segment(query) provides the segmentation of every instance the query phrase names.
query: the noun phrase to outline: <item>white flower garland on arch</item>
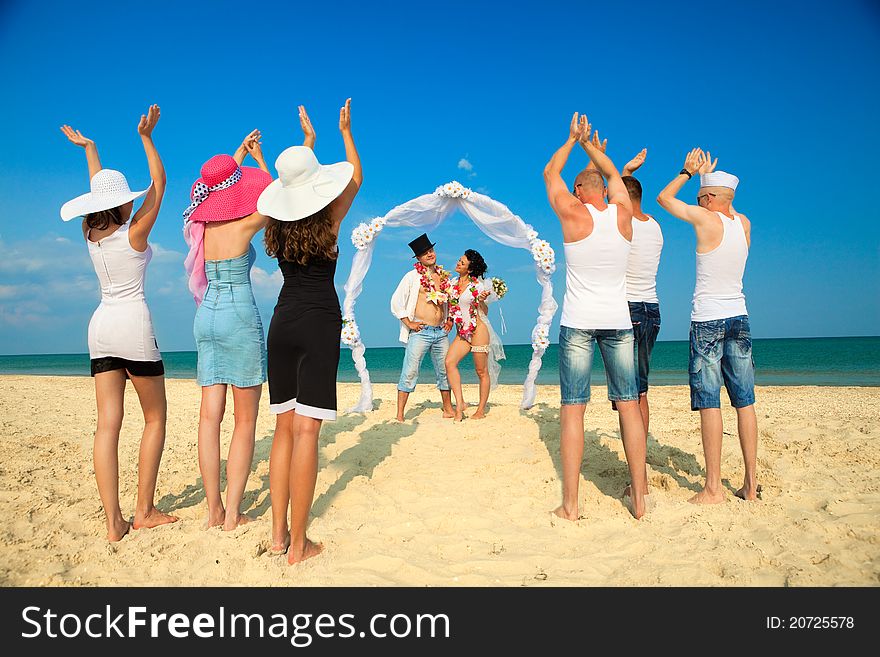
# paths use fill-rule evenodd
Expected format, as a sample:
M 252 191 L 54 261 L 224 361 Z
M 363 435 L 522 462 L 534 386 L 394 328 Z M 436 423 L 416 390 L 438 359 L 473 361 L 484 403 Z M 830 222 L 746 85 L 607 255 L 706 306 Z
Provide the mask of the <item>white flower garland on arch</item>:
M 548 241 L 539 239 L 538 233 L 504 205 L 484 195 L 472 191 L 455 180 L 437 188 L 434 193 L 420 196 L 394 208 L 385 215 L 360 224 L 353 229 L 351 239 L 356 248 L 350 273 L 344 289 L 342 342 L 351 348 L 353 360 L 361 382 L 361 393 L 358 403 L 348 412 L 366 412 L 372 410 L 372 388 L 364 356 L 365 348 L 356 322 L 354 308 L 370 266 L 376 238 L 385 227 L 418 227 L 427 232 L 435 228 L 456 210 L 462 211 L 489 237 L 507 246 L 529 250 L 535 262 L 536 278 L 543 289 L 536 324 L 532 332 L 533 353 L 524 384 L 521 407 L 525 409 L 533 407 L 536 395 L 535 381 L 542 362 L 542 357 L 549 343 L 549 326 L 558 307 L 553 295 L 551 276 L 556 268 L 554 251 Z

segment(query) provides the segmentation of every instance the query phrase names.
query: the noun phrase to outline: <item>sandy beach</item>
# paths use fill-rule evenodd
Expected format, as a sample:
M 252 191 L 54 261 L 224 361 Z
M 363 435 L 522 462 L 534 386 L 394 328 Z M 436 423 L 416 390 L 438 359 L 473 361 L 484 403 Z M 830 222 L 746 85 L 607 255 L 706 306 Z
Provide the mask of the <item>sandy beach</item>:
M 177 524 L 133 532 L 118 544 L 108 544 L 92 468 L 92 436 L 96 417 L 92 379 L 84 377 L 0 376 L 0 418 L 4 451 L 0 474 L 0 584 L 6 586 L 154 585 L 557 586 L 630 585 L 870 585 L 880 583 L 880 388 L 759 387 L 758 392 L 760 503 L 745 503 L 733 497 L 743 478 L 734 410 L 724 407 L 725 435 L 722 471 L 730 495 L 725 504 L 698 508 L 686 502 L 700 486 L 703 461 L 697 414 L 689 412 L 687 387 L 653 387 L 648 459 L 654 509 L 642 522 L 634 521 L 618 498 L 628 478 L 615 415 L 607 404 L 605 388 L 596 386 L 587 412 L 580 520 L 570 524 L 549 514 L 561 499 L 557 387 L 542 386 L 534 409 L 519 411 L 520 386 L 502 386 L 493 393 L 489 417 L 456 425 L 441 418 L 436 391 L 422 383 L 411 397 L 406 424 L 394 423 L 394 385 L 375 385 L 376 412 L 342 416 L 322 429 L 319 472 L 310 535 L 327 546 L 323 555 L 294 567 L 266 552 L 270 530 L 268 460 L 274 422 L 264 390 L 253 466 L 245 497 L 246 511 L 255 521 L 231 533 L 203 529 L 206 510 L 197 464 L 196 434 L 200 391 L 193 380 L 168 380 L 168 434 L 158 485 L 158 506 L 181 517 Z M 129 384 L 120 448 L 120 492 L 124 514 L 133 514 L 138 443 L 142 424 L 137 398 Z M 340 408 L 348 408 L 357 398 L 357 384 L 339 384 Z M 222 435 L 224 455 L 233 428 L 230 398 Z M 465 387 L 467 399 L 476 400 L 475 386 Z

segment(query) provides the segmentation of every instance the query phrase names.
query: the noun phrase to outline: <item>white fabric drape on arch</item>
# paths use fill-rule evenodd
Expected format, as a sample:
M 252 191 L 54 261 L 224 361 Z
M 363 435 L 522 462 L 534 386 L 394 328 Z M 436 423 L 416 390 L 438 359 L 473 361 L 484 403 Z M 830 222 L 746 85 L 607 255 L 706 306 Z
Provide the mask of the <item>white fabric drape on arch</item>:
M 533 353 L 524 384 L 521 408 L 532 407 L 536 396 L 535 382 L 548 341 L 549 326 L 558 307 L 553 295 L 551 276 L 555 268 L 555 255 L 549 243 L 538 238 L 537 232 L 507 207 L 485 195 L 473 192 L 454 181 L 437 188 L 434 193 L 423 195 L 395 207 L 384 216 L 359 225 L 352 232 L 352 241 L 357 248 L 344 290 L 343 317 L 344 323 L 342 339 L 352 350 L 352 357 L 361 382 L 361 394 L 358 402 L 349 412 L 364 412 L 372 410 L 372 388 L 364 356 L 365 346 L 360 337 L 355 317 L 355 303 L 363 288 L 363 283 L 370 267 L 376 236 L 386 227 L 417 227 L 427 232 L 436 227 L 455 211 L 460 210 L 467 216 L 489 237 L 506 246 L 530 250 L 535 261 L 536 277 L 542 289 L 536 324 L 532 332 Z

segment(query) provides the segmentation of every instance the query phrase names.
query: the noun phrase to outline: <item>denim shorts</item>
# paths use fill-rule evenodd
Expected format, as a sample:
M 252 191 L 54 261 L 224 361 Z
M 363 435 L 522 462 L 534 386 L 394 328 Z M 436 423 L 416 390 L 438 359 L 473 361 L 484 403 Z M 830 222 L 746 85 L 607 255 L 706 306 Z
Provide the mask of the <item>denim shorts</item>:
M 634 337 L 632 329 L 575 329 L 561 325 L 559 339 L 559 367 L 561 394 L 561 404 L 566 405 L 586 404 L 590 399 L 590 382 L 593 359 L 594 345 L 597 342 L 604 363 L 608 388 L 608 398 L 612 401 L 638 401 L 637 377 L 633 352 Z
M 749 320 L 747 314 L 734 317 L 700 322 L 691 322 L 690 343 L 689 378 L 692 410 L 707 408 L 720 408 L 720 390 L 723 381 L 733 408 L 741 408 L 754 404 L 754 365 Z
M 409 393 L 413 392 L 418 381 L 419 372 L 422 361 L 426 353 L 430 352 L 435 372 L 437 389 L 447 392 L 450 388 L 447 378 L 445 366 L 445 358 L 449 348 L 448 333 L 439 326 L 425 326 L 419 331 L 411 331 L 408 338 L 398 387 L 399 391 Z
M 648 392 L 648 379 L 650 367 L 650 357 L 660 329 L 661 322 L 659 304 L 643 302 L 629 302 L 629 308 L 634 334 L 634 356 L 638 373 L 638 385 L 640 395 Z

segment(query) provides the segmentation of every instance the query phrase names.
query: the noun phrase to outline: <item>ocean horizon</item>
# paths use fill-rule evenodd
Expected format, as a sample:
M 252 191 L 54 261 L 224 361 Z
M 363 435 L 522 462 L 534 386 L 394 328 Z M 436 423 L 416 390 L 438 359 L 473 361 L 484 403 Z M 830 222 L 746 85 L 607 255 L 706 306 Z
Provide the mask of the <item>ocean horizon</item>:
M 753 340 L 753 357 L 756 364 L 756 385 L 880 386 L 880 336 L 865 337 L 799 338 L 765 338 Z M 0 375 L 89 376 L 89 357 L 87 353 L 66 354 L 0 355 Z M 657 341 L 652 356 L 651 385 L 683 385 L 688 383 L 688 341 Z M 397 383 L 405 349 L 401 346 L 368 348 L 365 356 L 372 383 Z M 519 345 L 504 345 L 507 357 L 502 363 L 500 384 L 518 384 L 524 381 L 532 354 L 531 344 Z M 169 351 L 162 354 L 168 378 L 195 378 L 197 358 L 196 351 Z M 542 366 L 537 379 L 538 384 L 558 384 L 558 344 L 551 344 L 544 356 Z M 349 350 L 343 345 L 338 373 L 338 382 L 355 382 L 359 381 Z M 475 383 L 476 379 L 470 359 L 466 358 L 460 367 L 464 383 Z M 597 350 L 594 363 L 593 382 L 600 386 L 604 383 L 604 369 Z M 433 369 L 427 356 L 423 362 L 419 381 L 423 384 L 432 384 Z

